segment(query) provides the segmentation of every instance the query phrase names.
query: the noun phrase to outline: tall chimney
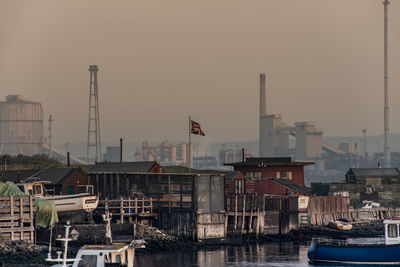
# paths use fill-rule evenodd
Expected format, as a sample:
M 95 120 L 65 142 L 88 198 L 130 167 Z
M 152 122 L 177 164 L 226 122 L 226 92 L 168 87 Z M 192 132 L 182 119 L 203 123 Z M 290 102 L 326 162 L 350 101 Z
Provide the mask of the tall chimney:
M 67 152 L 67 167 L 70 167 L 70 152 Z
M 267 115 L 266 98 L 266 80 L 265 73 L 260 73 L 260 95 L 259 116 L 259 155 L 260 157 L 265 155 L 265 134 L 266 134 L 265 130 L 264 121 L 266 121 L 262 118 Z
M 265 73 L 260 73 L 260 110 L 260 116 L 264 116 L 267 115 L 266 97 L 266 82 Z
M 363 154 L 365 155 L 363 155 L 365 158 L 366 160 L 368 157 L 368 155 L 366 147 L 366 137 L 367 129 L 362 129 L 363 137 Z
M 124 139 L 120 138 L 120 161 L 122 164 L 123 158 L 122 154 L 123 152 L 123 140 Z

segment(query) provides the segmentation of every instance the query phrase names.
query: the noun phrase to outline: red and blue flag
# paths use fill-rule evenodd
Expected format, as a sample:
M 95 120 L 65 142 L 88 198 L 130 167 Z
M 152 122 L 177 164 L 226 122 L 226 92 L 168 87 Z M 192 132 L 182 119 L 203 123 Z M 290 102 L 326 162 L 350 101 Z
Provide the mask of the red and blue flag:
M 199 135 L 204 136 L 205 136 L 205 134 L 201 129 L 200 124 L 192 120 L 191 121 L 191 134 Z

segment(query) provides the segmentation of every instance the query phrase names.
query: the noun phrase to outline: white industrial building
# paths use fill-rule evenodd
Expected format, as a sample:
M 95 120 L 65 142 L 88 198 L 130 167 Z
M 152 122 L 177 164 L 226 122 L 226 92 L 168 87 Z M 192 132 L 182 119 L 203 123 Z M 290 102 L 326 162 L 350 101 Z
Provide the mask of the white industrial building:
M 18 155 L 18 154 L 31 155 L 42 153 L 42 145 L 44 142 L 44 130 L 43 125 L 44 117 L 42 105 L 41 103 L 31 101 L 24 99 L 19 95 L 7 95 L 5 101 L 0 102 L 0 136 L 1 154 Z

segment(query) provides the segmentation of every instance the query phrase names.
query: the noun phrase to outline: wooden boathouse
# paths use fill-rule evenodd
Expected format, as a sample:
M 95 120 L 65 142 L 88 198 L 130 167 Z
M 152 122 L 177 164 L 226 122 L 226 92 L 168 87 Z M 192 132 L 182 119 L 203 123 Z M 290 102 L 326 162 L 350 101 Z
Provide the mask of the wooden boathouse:
M 151 214 L 155 214 L 153 218 L 147 218 L 159 228 L 172 235 L 192 238 L 193 240 L 205 242 L 216 239 L 220 240 L 226 238 L 224 195 L 225 174 L 197 173 L 161 173 L 161 168 L 155 168 L 158 172 L 148 172 L 150 164 L 138 163 L 132 162 L 128 163 L 124 162 L 110 165 L 95 166 L 87 173 L 95 183 L 95 191 L 103 198 L 117 200 L 142 199 L 146 202 L 151 201 Z M 121 168 L 117 167 L 121 163 Z
M 306 194 L 306 189 L 300 187 L 294 184 L 292 189 L 285 183 L 286 187 L 280 184 L 275 180 L 258 178 L 254 179 L 247 178 L 239 171 L 232 180 L 226 184 L 225 190 L 227 225 L 227 232 L 233 235 L 244 234 L 255 234 L 256 236 L 266 234 L 284 234 L 298 226 L 298 194 Z M 271 185 L 280 185 L 284 191 L 293 193 L 289 195 L 274 195 L 263 193 L 263 190 L 269 191 Z M 267 182 L 264 185 L 263 181 Z

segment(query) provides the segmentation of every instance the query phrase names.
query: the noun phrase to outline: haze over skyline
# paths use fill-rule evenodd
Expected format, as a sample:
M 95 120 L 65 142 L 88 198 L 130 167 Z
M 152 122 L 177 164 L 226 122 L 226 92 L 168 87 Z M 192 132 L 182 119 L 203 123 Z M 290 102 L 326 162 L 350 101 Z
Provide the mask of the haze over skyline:
M 200 123 L 207 136 L 200 142 L 258 140 L 259 72 L 265 72 L 267 77 L 267 113 L 281 113 L 284 121 L 291 124 L 297 121 L 315 121 L 324 131 L 324 136 L 344 135 L 361 135 L 361 128 L 368 128 L 368 135 L 381 135 L 383 131 L 383 6 L 381 0 L 325 1 L 318 0 L 284 1 L 255 0 L 249 1 L 224 0 L 218 1 L 128 1 L 84 0 L 61 1 L 45 0 L 27 1 L 3 0 L 0 4 L 0 97 L 2 101 L 8 94 L 20 94 L 29 99 L 43 103 L 46 119 L 51 112 L 53 116 L 53 143 L 86 142 L 89 89 L 89 64 L 99 65 L 99 95 L 102 141 L 115 143 L 121 136 L 128 142 L 172 140 L 187 141 L 188 115 Z M 389 10 L 389 67 L 390 127 L 392 133 L 400 133 L 400 75 L 400 1 L 392 1 Z

